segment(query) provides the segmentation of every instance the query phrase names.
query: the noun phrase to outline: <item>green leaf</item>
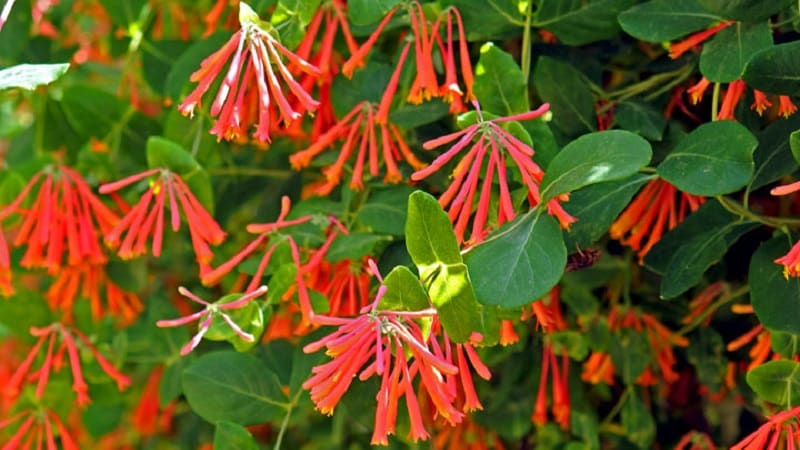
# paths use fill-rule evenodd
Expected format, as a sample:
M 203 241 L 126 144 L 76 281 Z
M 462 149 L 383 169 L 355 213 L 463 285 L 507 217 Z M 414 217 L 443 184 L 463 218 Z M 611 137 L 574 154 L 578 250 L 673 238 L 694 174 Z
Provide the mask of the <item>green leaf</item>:
M 350 0 L 347 5 L 348 16 L 351 22 L 355 25 L 369 25 L 378 22 L 396 5 L 401 2 L 398 0 Z
M 440 99 L 432 99 L 421 104 L 417 104 L 403 103 L 395 108 L 393 108 L 389 114 L 389 121 L 394 124 L 404 129 L 416 128 L 439 120 L 447 116 L 449 112 L 449 105 Z
M 430 306 L 428 295 L 418 277 L 406 266 L 396 266 L 392 270 L 384 279 L 384 284 L 387 289 L 379 305 L 380 309 L 404 311 L 416 311 L 425 309 Z
M 537 95 L 545 102 L 550 103 L 554 124 L 565 134 L 570 137 L 597 130 L 593 96 L 582 74 L 569 64 L 543 55 L 538 60 L 534 71 L 533 82 Z
M 281 42 L 285 47 L 292 49 L 296 48 L 302 40 L 305 34 L 306 28 L 319 8 L 320 0 L 279 0 L 277 5 L 270 19 L 270 23 L 279 31 Z
M 246 341 L 236 333 L 220 315 L 216 314 L 204 338 L 216 341 L 227 341 L 232 344 L 237 351 L 242 352 L 246 351 L 252 348 L 259 342 L 265 327 L 265 320 L 263 311 L 258 301 L 252 301 L 244 307 L 233 310 L 224 311 L 231 319 L 235 323 L 246 333 L 250 334 L 254 337 L 254 341 Z M 215 302 L 218 304 L 234 301 L 244 294 L 229 294 L 224 296 Z
M 616 124 L 622 129 L 636 133 L 645 138 L 655 141 L 661 141 L 666 125 L 666 120 L 661 112 L 657 110 L 650 104 L 639 100 L 626 100 L 618 104 L 614 110 L 614 119 Z
M 635 174 L 627 179 L 600 183 L 583 188 L 570 194 L 570 200 L 563 205 L 565 210 L 578 220 L 571 227 L 566 236 L 568 249 L 574 249 L 575 244 L 581 248 L 587 247 L 606 233 L 613 222 L 628 204 L 635 193 L 647 182 L 653 179 L 651 175 Z
M 790 408 L 797 405 L 800 401 L 800 363 L 787 360 L 777 360 L 767 362 L 749 371 L 746 376 L 747 383 L 760 398 L 768 402 Z
M 519 307 L 541 298 L 558 282 L 564 271 L 567 253 L 558 223 L 551 217 L 534 209 L 503 228 L 483 242 L 469 249 L 465 255 L 466 262 L 478 302 L 487 305 L 496 305 L 509 308 Z
M 614 367 L 616 368 L 624 383 L 628 385 L 634 383 L 650 362 L 652 357 L 650 348 L 646 337 L 641 333 L 633 329 L 623 329 L 612 335 L 609 351 Z
M 113 404 L 91 403 L 81 415 L 82 422 L 91 436 L 98 437 L 110 432 L 119 426 L 123 414 L 126 410 L 122 405 L 117 403 Z
M 34 90 L 36 87 L 49 84 L 63 75 L 69 68 L 69 63 L 63 63 L 59 64 L 23 64 L 17 65 L 0 70 L 0 90 L 12 88 L 18 88 L 30 90 Z
M 258 450 L 259 448 L 255 440 L 248 430 L 239 424 L 227 421 L 221 421 L 216 423 L 213 445 L 214 450 Z
M 344 260 L 360 260 L 364 255 L 372 254 L 376 246 L 389 240 L 388 237 L 366 232 L 353 231 L 348 234 L 339 235 L 332 243 L 326 255 L 326 260 L 332 263 L 335 263 Z
M 31 0 L 16 0 L 15 4 L 11 4 L 7 1 L 3 1 L 4 9 L 7 5 L 12 8 L 5 23 L 0 31 L 0 59 L 7 61 L 17 59 L 20 55 L 28 46 L 30 41 L 32 16 L 31 11 Z
M 794 277 L 784 278 L 782 265 L 775 263 L 776 259 L 786 254 L 791 247 L 786 236 L 778 236 L 762 244 L 752 256 L 749 269 L 750 291 L 751 302 L 755 313 L 761 323 L 772 331 L 800 334 L 800 279 Z
M 750 191 L 759 188 L 790 174 L 798 169 L 798 163 L 792 156 L 790 149 L 790 135 L 795 130 L 800 129 L 800 114 L 795 114 L 784 120 L 777 120 L 765 128 L 758 136 L 759 145 L 754 154 L 755 171 L 749 186 Z
M 124 101 L 109 93 L 89 85 L 73 85 L 64 90 L 61 103 L 63 110 L 76 132 L 84 137 L 96 136 L 103 139 L 121 119 L 129 107 Z
M 737 220 L 718 228 L 706 227 L 707 231 L 683 242 L 676 250 L 673 246 L 673 254 L 666 268 L 661 285 L 660 296 L 663 299 L 673 298 L 699 283 L 706 270 L 721 259 L 730 247 L 734 243 L 745 233 L 757 227 L 757 223 Z
M 435 198 L 423 191 L 416 191 L 409 196 L 406 226 L 405 225 L 406 246 L 414 264 L 420 268 L 421 277 L 424 281 L 439 264 L 457 264 L 462 262 L 460 251 L 450 220 Z
M 796 162 L 800 162 L 800 129 L 799 129 L 791 133 L 789 140 L 791 152 Z
M 147 141 L 146 152 L 148 167 L 153 168 L 166 168 L 180 174 L 186 174 L 202 168 L 193 156 L 180 145 L 174 142 L 159 136 L 151 136 Z
M 567 353 L 571 359 L 578 361 L 582 361 L 588 356 L 589 350 L 587 339 L 584 335 L 576 331 L 560 331 L 549 334 L 548 337 L 553 346 L 553 351 L 558 354 Z
M 480 104 L 482 109 L 500 115 L 511 115 L 526 112 L 529 108 L 527 90 L 527 84 L 521 70 L 512 56 L 508 53 L 495 46 L 491 41 L 480 47 L 480 58 L 475 68 L 474 92 Z
M 695 195 L 712 196 L 734 192 L 747 184 L 754 170 L 753 153 L 759 143 L 749 130 L 738 122 L 725 120 L 706 123 L 698 127 L 677 144 L 657 168 L 658 174 L 682 191 Z
M 141 45 L 142 73 L 144 79 L 155 92 L 160 93 L 164 92 L 169 74 L 177 60 L 181 57 L 189 47 L 190 43 L 180 40 L 165 40 L 161 41 L 148 41 L 146 45 Z
M 356 71 L 351 79 L 341 76 L 334 79 L 331 90 L 337 94 L 332 96 L 331 101 L 336 117 L 343 117 L 348 113 L 358 104 L 364 101 L 376 103 L 380 102 L 392 73 L 392 68 L 387 64 L 370 61 L 363 69 Z
M 130 0 L 121 2 L 116 0 L 100 0 L 100 2 L 113 21 L 116 25 L 124 28 L 128 28 L 128 25 L 137 21 L 141 13 L 142 8 L 146 6 L 148 0 Z
M 450 337 L 456 342 L 466 342 L 473 331 L 482 331 L 480 306 L 476 301 L 466 267 L 463 263 L 457 241 L 448 217 L 434 197 L 420 190 L 410 194 L 405 232 L 408 252 L 418 269 L 431 301 L 438 311 L 441 322 Z
M 767 19 L 783 10 L 793 3 L 793 0 L 772 0 L 768 1 L 760 0 L 699 0 L 700 4 L 708 10 L 728 19 L 747 22 L 755 22 Z
M 793 359 L 800 349 L 800 335 L 782 332 L 771 331 L 770 334 L 771 348 L 774 352 L 787 359 Z
M 621 414 L 621 423 L 625 433 L 625 438 L 636 445 L 641 449 L 651 448 L 656 435 L 656 425 L 649 407 L 637 397 L 633 390 L 629 390 L 629 396 L 622 409 Z
M 357 216 L 357 221 L 371 230 L 376 233 L 386 234 L 396 236 L 402 236 L 404 233 L 409 195 L 415 190 L 407 186 L 398 186 L 388 189 L 376 190 L 363 205 L 359 210 Z
M 553 33 L 564 45 L 578 46 L 606 39 L 610 39 L 617 35 L 620 29 L 617 21 L 618 14 L 635 4 L 635 0 L 539 0 L 532 26 L 544 28 Z
M 727 83 L 741 78 L 745 66 L 755 53 L 772 46 L 772 33 L 767 20 L 756 24 L 746 24 L 737 22 L 721 31 L 710 40 L 704 44 L 700 59 L 699 66 L 701 72 L 709 81 Z
M 228 421 L 243 425 L 250 425 L 266 422 L 272 419 L 286 407 L 286 399 L 276 375 L 258 359 L 249 354 L 226 351 L 205 354 L 192 363 L 183 373 L 183 389 L 189 404 L 194 412 L 209 422 Z
M 746 66 L 742 78 L 751 87 L 768 93 L 795 96 L 800 95 L 800 40 L 788 43 L 780 44 L 761 51 L 754 55 Z
M 710 392 L 719 392 L 723 385 L 724 378 L 727 372 L 727 359 L 725 356 L 725 345 L 720 335 L 712 327 L 699 327 L 696 332 L 692 335 L 690 340 L 691 344 L 686 351 L 688 360 L 695 368 L 698 379 L 703 385 L 708 387 Z
M 725 19 L 724 18 L 708 11 L 702 7 L 698 0 L 652 0 L 635 6 L 620 14 L 618 19 L 624 31 L 639 39 L 652 42 L 657 42 L 673 40 L 684 36 L 690 33 L 707 28 L 714 23 Z
M 652 151 L 649 143 L 638 135 L 622 130 L 611 130 L 584 135 L 565 146 L 553 159 L 549 165 L 540 185 L 542 204 L 561 194 L 570 192 L 591 184 L 624 178 L 631 175 L 649 162 L 652 156 Z

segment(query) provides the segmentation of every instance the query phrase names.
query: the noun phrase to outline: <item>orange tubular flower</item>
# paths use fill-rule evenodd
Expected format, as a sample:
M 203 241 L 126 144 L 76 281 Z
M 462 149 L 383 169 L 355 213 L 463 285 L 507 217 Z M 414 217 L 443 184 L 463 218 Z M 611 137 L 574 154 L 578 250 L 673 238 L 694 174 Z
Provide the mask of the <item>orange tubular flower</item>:
M 284 47 L 273 35 L 274 30 L 264 29 L 269 25 L 261 21 L 256 13 L 245 3 L 240 3 L 239 18 L 241 27 L 222 48 L 205 59 L 198 70 L 192 74 L 190 81 L 199 83 L 178 108 L 185 115 L 192 115 L 201 98 L 217 78 L 230 58 L 230 64 L 211 107 L 210 114 L 218 119 L 210 130 L 219 139 L 233 140 L 241 138 L 254 124 L 256 129 L 253 136 L 260 142 L 270 142 L 269 130 L 274 120 L 271 113 L 277 106 L 282 123 L 289 126 L 306 112 L 312 113 L 319 105 L 294 78 L 280 56 L 285 57 L 292 65 L 307 73 L 319 75 L 319 70 Z M 279 77 L 298 102 L 293 108 L 282 89 Z
M 568 381 L 569 359 L 567 353 L 561 354 L 561 367 L 559 365 L 551 344 L 547 342 L 544 347 L 542 354 L 542 366 L 537 396 L 531 418 L 532 422 L 538 425 L 543 425 L 548 422 L 547 407 L 547 394 L 548 374 L 551 374 L 552 382 L 552 413 L 555 420 L 562 429 L 568 429 L 570 425 L 570 405 Z
M 512 159 L 527 190 L 528 203 L 533 207 L 540 203 L 539 186 L 545 172 L 531 159 L 535 151 L 499 125 L 504 122 L 535 119 L 548 111 L 550 105 L 544 104 L 537 109 L 526 113 L 488 120 L 483 120 L 478 103 L 474 102 L 478 115 L 478 122 L 460 131 L 425 142 L 423 148 L 431 150 L 457 140 L 456 144 L 440 155 L 427 167 L 412 174 L 410 179 L 417 181 L 424 179 L 441 169 L 461 151 L 470 146 L 466 153 L 453 170 L 452 182 L 439 199 L 440 205 L 448 210 L 458 242 L 463 244 L 467 226 L 472 216 L 472 229 L 467 245 L 482 241 L 491 229 L 488 220 L 492 201 L 493 180 L 496 175 L 499 188 L 499 196 L 497 202 L 497 227 L 513 219 L 516 215 L 508 186 L 507 159 Z M 575 220 L 560 205 L 569 198 L 565 194 L 549 201 L 547 205 L 548 212 L 557 217 L 563 228 L 567 228 Z M 480 184 L 478 204 L 473 216 L 473 205 Z M 481 173 L 485 173 L 483 181 L 479 180 Z
M 119 256 L 124 259 L 130 259 L 145 254 L 147 250 L 147 239 L 152 237 L 151 251 L 154 257 L 160 256 L 162 246 L 166 203 L 169 202 L 171 228 L 176 232 L 180 229 L 180 210 L 186 220 L 197 261 L 203 267 L 214 257 L 209 245 L 219 245 L 224 239 L 226 234 L 190 190 L 184 181 L 178 174 L 167 169 L 155 168 L 125 178 L 116 182 L 104 184 L 100 188 L 100 193 L 109 194 L 157 173 L 157 178 L 150 181 L 150 186 L 138 202 L 112 230 L 106 233 L 105 240 L 110 247 L 117 250 Z
M 399 183 L 403 178 L 396 163 L 401 158 L 414 168 L 418 169 L 424 166 L 411 151 L 397 127 L 388 121 L 388 107 L 384 115 L 370 103 L 365 101 L 356 105 L 345 117 L 332 127 L 310 146 L 290 156 L 290 161 L 294 169 L 301 169 L 308 166 L 312 160 L 339 139 L 345 139 L 336 162 L 322 170 L 327 181 L 317 189 L 316 194 L 326 195 L 339 184 L 347 161 L 356 153 L 350 184 L 351 189 L 363 189 L 365 177 L 364 171 L 367 164 L 370 177 L 374 177 L 380 174 L 380 159 L 387 169 L 383 180 L 388 183 Z M 392 96 L 384 95 L 385 99 Z
M 730 450 L 762 450 L 793 449 L 800 445 L 800 426 L 798 423 L 798 416 L 800 416 L 800 407 L 794 407 L 792 409 L 778 413 L 769 418 L 768 421 L 752 433 L 736 444 L 730 447 Z
M 790 277 L 800 277 L 800 241 L 797 241 L 792 247 L 787 254 L 773 261 L 784 266 L 783 274 L 786 279 Z M 770 195 L 779 196 L 791 194 L 800 190 L 800 180 L 787 185 L 783 185 L 774 188 L 770 191 Z
M 495 433 L 480 426 L 466 417 L 463 421 L 455 426 L 450 426 L 436 423 L 433 437 L 431 441 L 431 448 L 443 450 L 506 450 L 499 436 Z
M 163 366 L 159 366 L 152 371 L 148 377 L 138 403 L 132 414 L 132 423 L 137 432 L 143 436 L 151 436 L 157 433 L 162 429 L 167 429 L 171 421 L 175 403 L 172 402 L 162 409 L 160 405 L 160 401 L 159 386 L 162 379 L 163 371 Z
M 82 407 L 90 403 L 88 388 L 83 376 L 78 348 L 78 342 L 88 349 L 105 373 L 117 383 L 118 389 L 122 391 L 130 385 L 130 379 L 117 370 L 113 365 L 104 358 L 84 334 L 75 328 L 71 329 L 61 323 L 55 323 L 43 328 L 31 327 L 30 332 L 33 336 L 38 337 L 37 342 L 12 376 L 8 383 L 4 388 L 4 394 L 8 397 L 15 398 L 19 395 L 22 386 L 26 381 L 37 382 L 35 396 L 42 399 L 52 370 L 59 371 L 63 365 L 63 354 L 67 353 L 72 374 L 73 382 L 73 390 L 77 396 L 77 404 Z M 47 342 L 47 348 L 44 361 L 38 370 L 31 372 L 31 367 L 45 342 Z M 56 351 L 56 343 L 60 339 L 59 347 Z
M 138 295 L 124 290 L 109 278 L 103 265 L 87 263 L 81 263 L 73 266 L 68 266 L 60 270 L 57 277 L 46 292 L 45 296 L 52 309 L 61 309 L 64 313 L 64 321 L 71 321 L 73 304 L 78 297 L 82 297 L 90 302 L 92 317 L 98 319 L 106 314 L 117 317 L 122 325 L 132 324 L 144 307 Z
M 704 197 L 684 193 L 677 190 L 673 185 L 662 179 L 655 179 L 646 185 L 611 226 L 609 232 L 611 238 L 620 240 L 622 244 L 627 245 L 637 252 L 640 262 L 649 251 L 660 239 L 664 232 L 672 229 L 682 221 L 687 214 L 696 210 L 705 201 Z
M 72 169 L 65 166 L 47 167 L 33 177 L 13 202 L 0 211 L 0 221 L 15 213 L 22 215 L 22 222 L 13 244 L 17 246 L 27 245 L 27 249 L 21 261 L 22 266 L 28 268 L 46 268 L 50 274 L 55 274 L 65 264 L 73 265 L 85 261 L 102 265 L 107 260 L 99 240 L 99 234 L 108 232 L 119 220 L 94 194 L 80 175 Z M 6 273 L 9 267 L 8 248 L 0 232 L 0 272 Z M 23 208 L 22 203 L 37 184 L 40 188 L 31 208 Z M 9 293 L 10 285 L 3 288 L 4 293 Z
M 488 371 L 468 344 L 457 345 L 454 353 L 447 337 L 443 334 L 443 345 L 430 335 L 426 338 L 416 319 L 436 320 L 436 312 L 433 308 L 411 312 L 384 310 L 377 308 L 387 289 L 372 262 L 371 273 L 379 278 L 381 284 L 372 304 L 361 310 L 361 315 L 351 318 L 340 318 L 318 315 L 314 319 L 315 324 L 339 326 L 333 333 L 304 347 L 306 354 L 325 348 L 331 360 L 312 369 L 312 375 L 302 386 L 308 390 L 317 409 L 324 414 L 332 414 L 336 406 L 356 376 L 363 381 L 374 375 L 381 376 L 381 385 L 376 397 L 377 406 L 372 444 L 388 445 L 388 434 L 394 434 L 399 401 L 404 395 L 411 426 L 410 437 L 414 441 L 430 437 L 424 426 L 419 401 L 412 384 L 414 377 L 419 376 L 421 395 L 433 405 L 437 417 L 452 425 L 462 422 L 464 415 L 454 404 L 461 396 L 464 411 L 480 408 L 480 403 L 474 395 L 467 360 L 483 378 L 488 376 Z M 452 362 L 456 353 L 457 363 Z M 432 330 L 438 329 L 435 322 Z
M 782 94 L 779 98 L 779 107 L 778 114 L 783 117 L 786 118 L 793 114 L 797 111 L 797 106 L 791 101 L 790 97 Z
M 44 407 L 25 410 L 4 420 L 0 420 L 0 431 L 13 423 L 21 422 L 14 435 L 2 446 L 3 450 L 29 449 L 31 448 L 53 450 L 59 448 L 56 442 L 57 435 L 63 450 L 78 450 L 79 448 L 74 437 L 70 434 L 71 428 L 66 426 L 54 412 Z
M 734 110 L 744 93 L 746 86 L 743 80 L 736 80 L 729 84 L 717 117 L 718 120 L 736 120 L 734 114 Z
M 309 287 L 325 295 L 328 300 L 329 308 L 327 315 L 338 317 L 355 316 L 369 301 L 369 295 L 371 280 L 367 268 L 367 259 L 365 258 L 360 261 L 343 260 L 333 264 L 322 260 L 313 270 L 319 277 L 309 283 Z
M 763 115 L 763 112 L 768 108 L 772 106 L 772 103 L 768 100 L 767 95 L 763 92 L 753 88 L 754 101 L 751 105 L 750 110 L 756 110 L 759 115 Z
M 724 21 L 713 27 L 703 31 L 693 34 L 682 41 L 670 44 L 669 49 L 669 54 L 670 58 L 675 59 L 679 58 L 685 52 L 692 49 L 723 29 L 735 23 L 731 21 Z
M 690 301 L 689 306 L 689 313 L 681 319 L 681 324 L 688 325 L 705 314 L 707 316 L 701 320 L 703 325 L 707 325 L 711 322 L 713 311 L 707 314 L 708 308 L 712 302 L 722 294 L 725 288 L 724 284 L 720 280 L 707 286 L 703 291 Z
M 701 100 L 705 92 L 710 85 L 710 81 L 706 78 L 702 77 L 700 81 L 691 87 L 687 89 L 687 93 L 689 94 L 691 103 L 696 104 Z

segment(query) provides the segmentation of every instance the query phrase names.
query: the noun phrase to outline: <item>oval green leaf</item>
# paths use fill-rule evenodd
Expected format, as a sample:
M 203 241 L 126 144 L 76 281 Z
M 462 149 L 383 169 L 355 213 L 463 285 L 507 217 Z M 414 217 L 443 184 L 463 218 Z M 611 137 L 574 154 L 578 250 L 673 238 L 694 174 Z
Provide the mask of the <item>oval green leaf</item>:
M 646 41 L 655 42 L 667 41 L 679 38 L 696 31 L 704 29 L 723 18 L 704 9 L 697 0 L 653 0 L 640 4 L 621 13 L 618 18 L 623 30 L 632 36 Z
M 800 94 L 800 40 L 788 43 L 777 45 L 759 52 L 751 58 L 744 71 L 743 80 L 751 87 L 768 93 L 795 96 Z
M 243 425 L 251 425 L 269 421 L 284 408 L 287 401 L 276 375 L 258 359 L 251 355 L 237 352 L 225 351 L 205 354 L 184 370 L 182 382 L 185 395 L 193 411 L 208 422 L 228 421 Z
M 787 279 L 783 276 L 783 267 L 773 261 L 788 252 L 790 248 L 788 240 L 785 236 L 779 236 L 761 245 L 753 255 L 749 266 L 750 294 L 755 314 L 763 325 L 771 330 L 800 334 L 800 279 L 794 277 Z
M 623 130 L 613 130 L 593 133 L 581 137 L 569 143 L 554 157 L 549 166 L 540 186 L 542 204 L 563 193 L 570 192 L 591 184 L 619 179 L 630 176 L 650 161 L 652 154 L 651 145 L 640 136 Z
M 721 31 L 705 44 L 704 42 L 699 64 L 700 71 L 709 81 L 727 83 L 741 78 L 746 64 L 756 53 L 773 45 L 772 32 L 767 21 L 763 21 L 756 24 L 748 24 L 737 22 Z
M 657 167 L 658 174 L 682 191 L 695 195 L 712 196 L 734 192 L 747 184 L 754 171 L 753 152 L 759 143 L 751 132 L 738 122 L 725 120 L 706 123 L 700 126 L 684 138 Z
M 545 102 L 550 103 L 554 125 L 567 136 L 575 136 L 596 130 L 596 121 L 593 96 L 581 72 L 576 69 L 569 64 L 543 55 L 537 61 L 533 77 L 534 88 L 538 96 Z
M 480 58 L 475 68 L 474 92 L 483 110 L 489 111 L 501 115 L 511 115 L 528 111 L 529 107 L 526 81 L 520 68 L 512 56 L 496 46 L 490 41 L 480 48 Z
M 259 447 L 255 440 L 248 430 L 239 424 L 227 421 L 219 421 L 216 425 L 214 436 L 213 447 L 216 450 L 258 450 Z
M 749 371 L 746 376 L 747 383 L 760 398 L 773 404 L 790 407 L 800 404 L 800 363 L 787 360 L 778 360 L 767 362 Z
M 558 223 L 551 217 L 534 210 L 511 223 L 482 243 L 471 248 L 465 254 L 465 259 L 475 292 L 477 301 L 485 305 L 496 305 L 509 308 L 519 307 L 537 300 L 543 296 L 560 280 L 565 268 L 567 253 Z

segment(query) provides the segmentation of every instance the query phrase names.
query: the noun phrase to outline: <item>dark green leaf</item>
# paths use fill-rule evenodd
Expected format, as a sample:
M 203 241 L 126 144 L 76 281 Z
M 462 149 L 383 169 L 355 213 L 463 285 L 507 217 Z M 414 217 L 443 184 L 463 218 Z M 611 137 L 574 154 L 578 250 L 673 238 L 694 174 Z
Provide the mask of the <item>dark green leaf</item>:
M 557 354 L 567 353 L 571 359 L 578 361 L 582 361 L 588 356 L 589 350 L 588 344 L 585 336 L 579 332 L 575 331 L 559 331 L 548 335 L 550 342 L 553 346 L 553 351 Z
M 741 78 L 745 66 L 754 54 L 772 45 L 772 32 L 767 21 L 763 21 L 756 24 L 745 24 L 737 22 L 719 32 L 710 40 L 703 44 L 703 50 L 701 54 L 699 65 L 701 73 L 710 81 L 727 83 Z
M 647 164 L 653 155 L 649 142 L 637 135 L 623 130 L 610 130 L 585 135 L 571 142 L 556 155 L 550 164 L 540 186 L 542 202 L 543 203 L 563 193 L 570 192 L 591 184 L 628 177 Z
M 789 139 L 789 143 L 791 151 L 795 161 L 800 162 L 800 128 L 791 134 Z
M 742 78 L 751 87 L 768 93 L 795 96 L 800 94 L 800 40 L 788 43 L 780 44 L 759 52 L 752 57 L 745 68 Z
M 339 235 L 332 243 L 326 255 L 326 260 L 332 263 L 335 263 L 344 260 L 351 260 L 355 261 L 359 260 L 366 255 L 372 254 L 376 246 L 389 240 L 388 237 L 366 232 L 360 232 L 356 231 L 345 235 Z
M 651 361 L 652 355 L 647 339 L 643 334 L 634 329 L 623 329 L 612 335 L 609 351 L 614 366 L 618 372 L 625 384 L 632 384 L 641 374 Z
M 698 0 L 651 0 L 635 6 L 620 14 L 618 18 L 623 30 L 634 37 L 647 41 L 654 42 L 673 40 L 684 36 L 690 33 L 707 28 L 715 22 L 725 19 L 708 11 L 702 7 Z
M 179 397 L 182 393 L 182 373 L 185 367 L 188 363 L 188 360 L 181 358 L 171 364 L 167 365 L 163 372 L 159 386 L 159 407 L 164 408 L 171 402 Z
M 800 349 L 800 335 L 782 332 L 772 331 L 770 333 L 771 348 L 774 352 L 787 359 L 793 359 Z
M 91 403 L 81 415 L 82 422 L 91 436 L 98 437 L 110 432 L 119 426 L 125 408 L 120 404 L 105 404 Z
M 103 139 L 111 132 L 113 127 L 121 120 L 126 111 L 131 107 L 112 94 L 88 85 L 73 85 L 64 90 L 61 102 L 64 112 L 77 133 L 86 138 L 93 136 Z
M 374 62 L 370 62 L 362 69 L 355 72 L 351 79 L 341 76 L 334 79 L 331 90 L 336 93 L 331 99 L 333 109 L 337 117 L 343 117 L 358 104 L 364 101 L 376 103 L 380 102 L 392 73 L 392 68 L 386 64 Z
M 621 412 L 621 418 L 622 426 L 625 431 L 625 438 L 636 445 L 641 449 L 652 448 L 653 442 L 656 436 L 656 425 L 652 415 L 648 406 L 638 398 L 634 391 L 629 391 L 630 395 L 624 405 Z
M 148 0 L 129 0 L 121 2 L 117 0 L 100 0 L 100 2 L 116 25 L 127 29 L 129 24 L 131 24 L 137 21 L 141 13 L 142 8 L 146 6 Z
M 700 234 L 684 241 L 677 249 L 673 248 L 673 253 L 665 272 L 661 285 L 660 297 L 664 299 L 672 298 L 684 292 L 701 281 L 702 276 L 709 267 L 719 261 L 725 254 L 730 246 L 734 243 L 745 233 L 755 228 L 758 224 L 754 222 L 736 221 L 719 228 L 711 228 Z
M 480 104 L 482 109 L 503 116 L 526 112 L 529 108 L 527 90 L 527 84 L 521 70 L 511 55 L 497 47 L 489 41 L 480 48 L 481 56 L 475 68 L 474 92 Z
M 601 40 L 613 38 L 619 31 L 619 26 L 617 22 L 617 15 L 635 4 L 635 0 L 539 0 L 532 26 L 544 28 L 555 34 L 562 43 L 573 46 L 578 46 Z
M 183 375 L 183 390 L 193 411 L 209 422 L 228 421 L 243 425 L 250 425 L 266 422 L 274 418 L 285 406 L 286 400 L 276 375 L 258 359 L 251 355 L 243 353 L 223 351 L 203 355 L 186 368 Z
M 515 0 L 492 0 L 487 4 L 487 0 L 441 0 L 442 7 L 451 5 L 457 7 L 463 19 L 468 41 L 482 41 L 500 38 L 520 33 L 519 29 L 525 22 L 525 18 L 519 8 L 519 2 Z
M 549 57 L 543 56 L 538 59 L 534 72 L 533 81 L 537 95 L 544 101 L 550 103 L 553 114 L 553 123 L 565 134 L 571 137 L 596 130 L 596 121 L 593 97 L 589 88 L 581 73 L 570 65 Z
M 510 308 L 522 306 L 538 299 L 545 295 L 559 280 L 564 271 L 566 260 L 566 250 L 558 223 L 546 214 L 540 214 L 536 209 L 521 217 L 491 236 L 485 241 L 473 247 L 465 254 L 465 258 L 478 302 L 487 305 L 496 305 Z
M 12 88 L 18 88 L 32 90 L 39 86 L 45 85 L 49 84 L 63 75 L 69 69 L 69 63 L 61 64 L 22 64 L 10 67 L 0 70 L 0 90 Z
M 162 137 L 156 136 L 151 136 L 147 141 L 146 152 L 147 160 L 149 168 L 165 168 L 181 174 L 185 174 L 190 173 L 201 168 L 197 161 L 193 158 L 191 154 L 178 144 Z
M 695 368 L 699 380 L 703 385 L 708 387 L 711 392 L 718 392 L 722 388 L 725 375 L 727 371 L 727 359 L 724 354 L 725 352 L 725 345 L 720 335 L 712 327 L 699 327 L 690 340 L 691 344 L 687 350 L 687 359 Z
M 17 0 L 12 5 L 7 1 L 2 2 L 4 6 L 13 7 L 8 16 L 7 20 L 0 31 L 0 59 L 7 61 L 16 59 L 26 48 L 29 43 L 32 18 L 31 9 L 31 0 Z
M 389 115 L 389 121 L 394 124 L 405 129 L 414 128 L 434 122 L 448 115 L 449 108 L 448 104 L 438 99 L 432 99 L 431 101 L 427 101 L 419 105 L 407 103 L 403 103 L 397 107 L 392 109 Z
M 189 43 L 181 40 L 166 40 L 162 41 L 147 41 L 141 45 L 142 71 L 143 77 L 153 90 L 158 93 L 163 93 L 165 89 L 168 76 L 173 67 L 175 62 L 182 56 L 189 47 Z
M 786 254 L 790 248 L 789 240 L 784 236 L 778 236 L 767 242 L 763 243 L 751 258 L 749 270 L 750 290 L 751 301 L 756 315 L 761 323 L 770 330 L 800 334 L 800 279 L 795 277 L 785 278 L 783 274 L 783 267 L 774 260 Z
M 700 4 L 708 10 L 728 19 L 747 22 L 755 22 L 767 19 L 783 10 L 793 3 L 793 0 L 772 0 L 768 1 L 760 0 L 699 0 Z
M 749 188 L 751 190 L 757 189 L 793 172 L 798 169 L 798 164 L 792 156 L 790 149 L 790 134 L 795 130 L 800 129 L 800 114 L 794 114 L 787 119 L 775 121 L 764 129 L 758 136 L 759 145 L 754 154 L 755 170 Z
M 577 220 L 571 227 L 565 237 L 567 241 L 567 248 L 573 250 L 575 245 L 581 248 L 587 247 L 606 233 L 610 225 L 618 216 L 641 186 L 652 179 L 652 175 L 636 174 L 631 177 L 622 180 L 606 182 L 588 186 L 570 194 L 570 200 L 564 204 L 564 209 Z
M 387 287 L 386 292 L 379 305 L 380 309 L 404 311 L 416 311 L 425 309 L 430 307 L 428 295 L 419 279 L 408 267 L 402 266 L 396 266 L 388 275 L 384 277 L 384 285 Z
M 399 186 L 389 189 L 378 190 L 374 192 L 358 211 L 357 220 L 374 232 L 396 236 L 403 236 L 409 195 L 414 191 L 413 187 Z
M 356 25 L 369 25 L 378 22 L 396 5 L 401 2 L 398 0 L 350 0 L 347 5 L 348 16 L 351 22 Z
M 800 363 L 787 360 L 779 360 L 775 361 L 769 361 L 749 371 L 746 376 L 747 383 L 760 398 L 768 402 L 790 408 L 797 405 L 800 400 Z
M 759 143 L 749 130 L 737 122 L 725 120 L 706 123 L 698 127 L 683 139 L 657 167 L 658 174 L 682 191 L 695 195 L 712 196 L 733 192 L 741 188 L 750 180 L 754 170 L 753 153 Z
M 258 450 L 259 448 L 253 437 L 247 429 L 236 423 L 225 421 L 216 422 L 213 445 L 215 450 Z
M 641 135 L 641 136 L 654 141 L 661 141 L 666 124 L 665 120 L 662 113 L 654 108 L 649 104 L 642 101 L 634 100 L 629 100 L 619 103 L 614 110 L 614 119 L 616 124 L 621 128 Z

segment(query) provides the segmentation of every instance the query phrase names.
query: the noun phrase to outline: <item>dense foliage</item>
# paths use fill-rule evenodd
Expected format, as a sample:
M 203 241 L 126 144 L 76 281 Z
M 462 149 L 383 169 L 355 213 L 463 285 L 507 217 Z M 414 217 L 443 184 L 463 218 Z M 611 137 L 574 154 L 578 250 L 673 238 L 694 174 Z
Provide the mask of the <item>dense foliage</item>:
M 330 448 L 543 449 L 793 449 L 800 444 L 800 195 L 800 113 L 800 5 L 790 0 L 251 0 L 6 0 L 0 13 L 0 316 L 0 441 L 4 449 Z

